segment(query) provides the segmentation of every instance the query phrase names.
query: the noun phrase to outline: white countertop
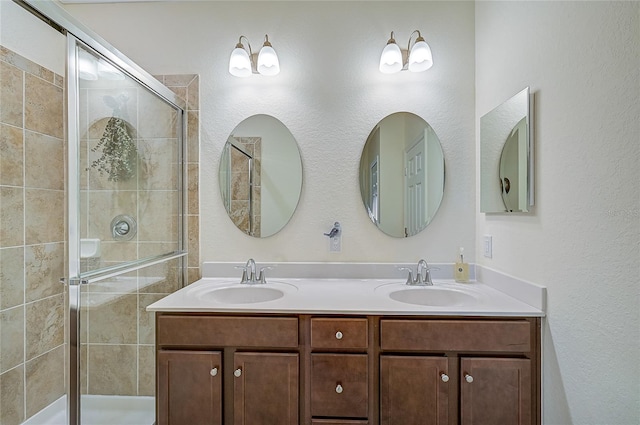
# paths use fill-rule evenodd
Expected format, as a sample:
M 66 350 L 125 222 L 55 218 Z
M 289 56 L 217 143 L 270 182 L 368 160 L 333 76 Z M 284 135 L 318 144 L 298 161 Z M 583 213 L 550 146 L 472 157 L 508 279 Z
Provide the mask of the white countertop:
M 204 278 L 150 305 L 146 311 L 161 312 L 205 312 L 228 313 L 345 314 L 452 316 L 474 316 L 539 317 L 544 316 L 544 311 L 515 298 L 486 284 L 475 281 L 468 283 L 457 283 L 448 279 L 434 279 L 434 287 L 408 287 L 403 279 L 360 279 L 276 278 L 270 279 L 264 288 L 278 288 L 285 292 L 284 296 L 273 301 L 239 304 L 231 304 L 219 302 L 208 296 L 213 290 L 231 286 L 238 287 L 248 287 L 240 284 L 238 277 L 232 278 Z M 471 302 L 463 302 L 446 306 L 426 306 L 406 303 L 389 298 L 389 293 L 396 290 L 414 289 L 427 291 L 431 288 L 442 289 L 468 294 L 475 299 Z

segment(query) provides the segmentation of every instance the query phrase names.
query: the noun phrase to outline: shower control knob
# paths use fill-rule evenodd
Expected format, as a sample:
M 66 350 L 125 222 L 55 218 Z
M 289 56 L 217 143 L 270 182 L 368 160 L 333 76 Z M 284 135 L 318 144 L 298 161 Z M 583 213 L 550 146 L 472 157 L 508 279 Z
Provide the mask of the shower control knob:
M 450 379 L 448 375 L 444 373 L 440 374 L 442 382 L 446 382 L 445 383 L 449 381 L 449 379 Z
M 467 374 L 465 374 L 464 377 L 466 382 L 468 383 L 472 383 L 474 380 L 474 379 L 471 375 Z
M 240 377 L 242 374 L 242 372 L 240 368 L 239 368 L 234 371 L 234 376 L 236 377 Z
M 214 377 L 217 376 L 218 372 L 218 368 L 216 367 L 215 367 L 211 369 L 210 374 L 210 375 Z
M 343 337 L 343 333 L 341 331 L 337 331 L 335 335 L 336 339 L 341 340 Z

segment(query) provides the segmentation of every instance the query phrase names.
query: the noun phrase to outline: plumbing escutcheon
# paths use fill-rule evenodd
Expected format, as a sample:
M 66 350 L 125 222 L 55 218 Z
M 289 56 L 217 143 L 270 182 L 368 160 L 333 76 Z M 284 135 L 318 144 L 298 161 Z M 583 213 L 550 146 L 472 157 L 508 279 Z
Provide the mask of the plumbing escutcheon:
M 137 224 L 135 219 L 131 216 L 122 214 L 122 215 L 115 216 L 111 222 L 111 231 L 113 239 L 117 241 L 128 241 L 132 239 L 136 236 L 137 232 Z

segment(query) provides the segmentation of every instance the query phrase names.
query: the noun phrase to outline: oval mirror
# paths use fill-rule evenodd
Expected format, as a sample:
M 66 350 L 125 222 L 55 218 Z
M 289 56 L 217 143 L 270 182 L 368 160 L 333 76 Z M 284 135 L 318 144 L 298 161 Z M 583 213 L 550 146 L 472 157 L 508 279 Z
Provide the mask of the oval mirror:
M 373 129 L 367 139 L 360 158 L 359 175 L 361 195 L 368 214 L 373 223 L 386 234 L 395 237 L 409 237 L 417 234 L 429 224 L 435 215 L 441 203 L 444 192 L 445 168 L 443 151 L 438 137 L 430 125 L 417 115 L 406 112 L 398 112 L 383 118 Z
M 228 138 L 222 154 L 219 170 L 219 179 L 222 198 L 228 215 L 234 224 L 243 232 L 253 237 L 268 237 L 280 231 L 290 220 L 297 206 L 300 197 L 302 185 L 302 164 L 297 142 L 286 126 L 280 120 L 268 115 L 254 115 L 242 121 L 236 127 Z

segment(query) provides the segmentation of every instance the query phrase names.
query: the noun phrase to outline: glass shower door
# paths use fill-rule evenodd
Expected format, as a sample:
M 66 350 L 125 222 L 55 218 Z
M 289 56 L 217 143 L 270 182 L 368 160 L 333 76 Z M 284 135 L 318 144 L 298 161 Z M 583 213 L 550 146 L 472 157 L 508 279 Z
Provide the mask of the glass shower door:
M 76 406 L 70 406 L 71 423 L 152 425 L 155 420 L 155 395 L 154 324 L 153 315 L 146 312 L 146 306 L 183 286 L 184 271 L 183 210 L 183 110 L 161 97 L 87 46 L 70 36 L 70 60 L 78 65 L 68 71 L 76 83 L 69 91 L 70 134 L 69 147 L 69 217 L 70 331 L 71 391 L 81 395 Z

